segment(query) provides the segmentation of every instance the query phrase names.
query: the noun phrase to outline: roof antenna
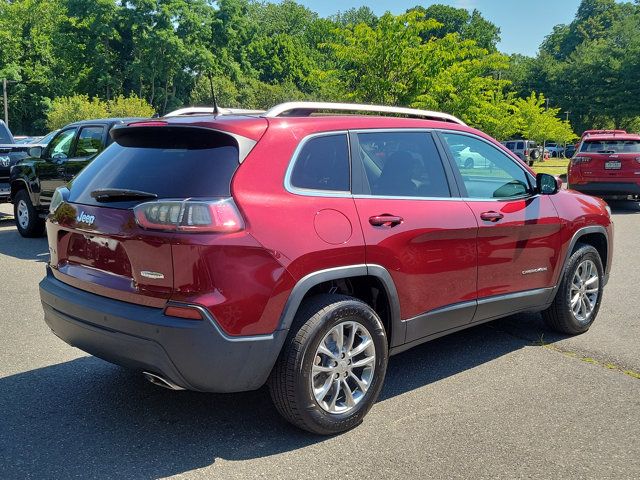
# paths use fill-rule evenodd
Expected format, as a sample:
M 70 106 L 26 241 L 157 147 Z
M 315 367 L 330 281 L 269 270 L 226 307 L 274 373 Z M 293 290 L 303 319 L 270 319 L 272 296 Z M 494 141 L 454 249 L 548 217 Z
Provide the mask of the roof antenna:
M 215 116 L 219 115 L 219 111 L 216 98 L 213 83 L 212 76 L 209 72 L 208 76 L 210 85 L 211 94 L 213 101 L 213 112 L 214 116 Z

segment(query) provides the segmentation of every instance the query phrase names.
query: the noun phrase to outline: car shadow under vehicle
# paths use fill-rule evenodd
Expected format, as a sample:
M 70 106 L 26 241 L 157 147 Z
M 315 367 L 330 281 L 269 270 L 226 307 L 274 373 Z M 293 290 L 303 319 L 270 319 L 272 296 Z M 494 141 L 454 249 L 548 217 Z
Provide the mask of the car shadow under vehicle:
M 271 402 L 266 387 L 254 392 L 224 395 L 169 391 L 147 383 L 140 374 L 117 367 L 90 356 L 21 373 L 0 379 L 0 404 L 3 414 L 0 449 L 5 459 L 0 465 L 0 478 L 44 477 L 49 478 L 155 478 L 173 475 L 212 465 L 218 459 L 233 461 L 264 457 L 298 449 L 328 440 L 296 429 L 280 418 Z M 545 330 L 537 314 L 531 314 L 523 324 L 525 332 L 516 337 L 506 331 L 513 329 L 521 316 L 483 325 L 433 341 L 391 358 L 385 384 L 379 402 L 389 401 L 397 396 L 475 367 L 532 344 L 531 340 Z M 364 422 L 382 421 L 369 416 Z
M 611 209 L 613 214 L 640 214 L 640 201 L 626 200 L 606 200 Z
M 40 262 L 46 262 L 49 258 L 48 246 L 46 237 L 34 238 L 24 238 L 20 235 L 15 227 L 11 228 L 4 228 L 7 224 L 3 222 L 0 225 L 0 255 L 5 255 L 24 260 L 32 260 Z

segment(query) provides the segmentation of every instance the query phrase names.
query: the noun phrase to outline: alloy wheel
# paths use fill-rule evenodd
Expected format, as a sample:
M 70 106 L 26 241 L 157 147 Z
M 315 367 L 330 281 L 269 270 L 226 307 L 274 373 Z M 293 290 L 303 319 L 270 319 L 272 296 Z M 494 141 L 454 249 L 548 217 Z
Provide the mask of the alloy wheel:
M 312 368 L 311 386 L 315 399 L 322 409 L 333 414 L 340 414 L 347 413 L 356 407 L 363 399 L 373 380 L 374 375 L 376 354 L 374 342 L 370 333 L 362 324 L 352 321 L 347 321 L 335 325 L 324 337 L 317 348 Z
M 575 318 L 581 323 L 587 323 L 596 307 L 599 293 L 599 277 L 597 268 L 595 264 L 592 260 L 587 259 L 580 263 L 574 272 L 570 289 L 570 308 Z

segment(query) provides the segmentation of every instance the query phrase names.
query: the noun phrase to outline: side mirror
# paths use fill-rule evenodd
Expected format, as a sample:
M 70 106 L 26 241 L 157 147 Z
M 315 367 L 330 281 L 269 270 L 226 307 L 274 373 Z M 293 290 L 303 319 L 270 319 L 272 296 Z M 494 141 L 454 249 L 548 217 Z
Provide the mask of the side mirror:
M 52 155 L 51 159 L 54 163 L 58 163 L 58 164 L 62 163 L 67 159 L 67 155 L 61 152 L 55 153 L 57 154 Z
M 29 156 L 35 158 L 41 158 L 42 153 L 43 151 L 42 147 L 38 146 L 34 147 L 31 147 L 28 151 Z
M 537 192 L 543 195 L 552 195 L 557 193 L 559 189 L 558 179 L 551 175 L 543 173 L 536 174 L 536 186 Z

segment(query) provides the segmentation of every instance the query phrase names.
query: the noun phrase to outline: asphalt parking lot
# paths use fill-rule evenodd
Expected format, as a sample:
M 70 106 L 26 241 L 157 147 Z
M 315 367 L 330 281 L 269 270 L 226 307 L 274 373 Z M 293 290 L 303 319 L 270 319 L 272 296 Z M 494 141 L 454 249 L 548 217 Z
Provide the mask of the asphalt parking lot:
M 392 358 L 382 396 L 361 426 L 345 434 L 331 438 L 316 437 L 297 430 L 280 419 L 264 389 L 246 394 L 216 395 L 168 391 L 149 384 L 138 375 L 89 356 L 57 339 L 43 323 L 37 288 L 48 257 L 46 239 L 22 239 L 14 228 L 9 205 L 0 205 L 0 413 L 0 478 L 131 478 L 148 479 L 175 476 L 182 478 L 581 478 L 640 478 L 640 248 L 640 206 L 632 202 L 613 203 L 616 231 L 613 269 L 597 322 L 587 334 L 569 339 L 546 330 L 538 314 L 524 314 L 487 324 L 426 344 Z

